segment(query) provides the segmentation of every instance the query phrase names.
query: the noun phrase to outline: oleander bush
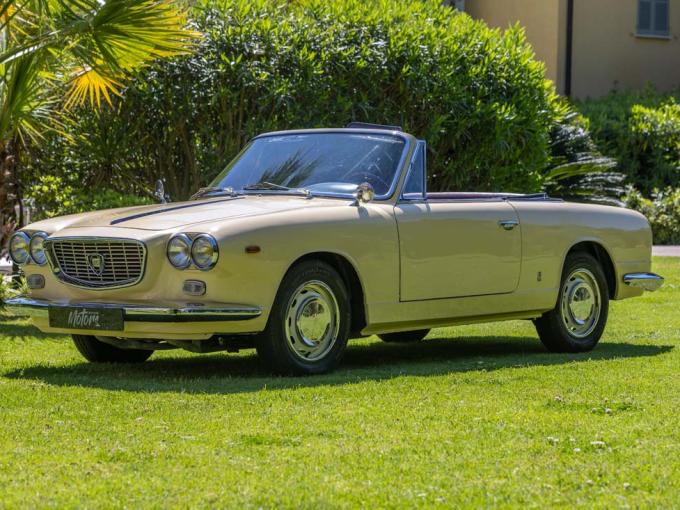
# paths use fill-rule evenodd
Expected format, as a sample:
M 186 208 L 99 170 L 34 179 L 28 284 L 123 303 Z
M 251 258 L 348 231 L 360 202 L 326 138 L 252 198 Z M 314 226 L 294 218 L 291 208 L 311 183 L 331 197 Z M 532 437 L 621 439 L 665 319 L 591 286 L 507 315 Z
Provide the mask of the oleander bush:
M 613 157 L 618 161 L 617 170 L 626 175 L 628 181 L 648 197 L 655 188 L 676 187 L 680 186 L 680 89 L 673 93 L 663 94 L 656 92 L 652 87 L 641 91 L 631 92 L 616 91 L 601 99 L 583 101 L 577 104 L 581 113 L 589 119 L 591 133 L 598 147 L 605 155 Z
M 163 178 L 173 198 L 185 198 L 216 175 L 250 137 L 262 131 L 306 127 L 343 126 L 353 120 L 403 125 L 404 129 L 429 140 L 430 189 L 540 191 L 553 164 L 551 139 L 555 125 L 564 122 L 570 109 L 544 77 L 544 65 L 536 60 L 521 28 L 513 27 L 503 33 L 433 0 L 418 2 L 403 0 L 198 0 L 193 9 L 193 28 L 205 34 L 194 55 L 168 60 L 140 73 L 113 106 L 94 113 L 80 110 L 64 128 L 64 136 L 55 137 L 34 151 L 32 169 L 35 184 L 44 173 L 78 184 L 84 191 L 106 187 L 122 194 L 145 195 L 156 178 Z
M 654 241 L 655 244 L 680 244 L 680 188 L 668 188 L 662 191 L 655 191 L 651 199 L 645 197 L 638 191 L 633 188 L 629 188 L 623 200 L 625 206 L 638 211 L 645 215 L 649 221 L 652 228 Z

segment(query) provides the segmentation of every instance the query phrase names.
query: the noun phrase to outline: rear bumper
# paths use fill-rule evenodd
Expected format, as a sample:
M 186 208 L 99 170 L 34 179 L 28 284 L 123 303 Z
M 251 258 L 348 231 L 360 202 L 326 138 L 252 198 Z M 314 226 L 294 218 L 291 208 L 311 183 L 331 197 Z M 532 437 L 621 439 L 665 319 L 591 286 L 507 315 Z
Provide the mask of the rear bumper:
M 184 323 L 245 321 L 257 318 L 262 314 L 262 310 L 257 307 L 233 304 L 203 306 L 198 304 L 179 306 L 161 306 L 141 304 L 119 303 L 77 302 L 54 302 L 23 297 L 11 298 L 5 302 L 5 308 L 10 314 L 46 320 L 48 317 L 50 308 L 79 308 L 91 310 L 111 308 L 116 309 L 122 309 L 125 322 L 166 323 Z
M 664 278 L 654 273 L 631 273 L 623 275 L 623 280 L 625 285 L 642 289 L 646 291 L 654 291 L 663 286 Z

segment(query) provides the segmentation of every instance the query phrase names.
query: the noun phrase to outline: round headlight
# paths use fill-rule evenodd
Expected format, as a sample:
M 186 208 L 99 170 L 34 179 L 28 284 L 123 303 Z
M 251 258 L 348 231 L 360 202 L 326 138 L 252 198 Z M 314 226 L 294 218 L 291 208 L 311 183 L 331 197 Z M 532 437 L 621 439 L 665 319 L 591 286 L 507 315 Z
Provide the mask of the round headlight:
M 199 269 L 206 270 L 211 269 L 216 264 L 219 255 L 217 242 L 211 235 L 205 234 L 201 234 L 194 239 L 191 251 L 193 262 Z
M 191 240 L 184 234 L 178 234 L 170 239 L 167 246 L 167 256 L 171 264 L 178 269 L 186 269 L 191 263 Z
M 41 232 L 36 232 L 32 237 L 29 244 L 29 248 L 31 257 L 34 262 L 39 265 L 45 265 L 47 261 L 47 257 L 44 248 L 44 241 L 48 236 L 48 234 Z
M 24 265 L 30 260 L 30 237 L 24 232 L 15 232 L 11 239 L 9 247 L 10 256 L 13 262 L 19 265 Z

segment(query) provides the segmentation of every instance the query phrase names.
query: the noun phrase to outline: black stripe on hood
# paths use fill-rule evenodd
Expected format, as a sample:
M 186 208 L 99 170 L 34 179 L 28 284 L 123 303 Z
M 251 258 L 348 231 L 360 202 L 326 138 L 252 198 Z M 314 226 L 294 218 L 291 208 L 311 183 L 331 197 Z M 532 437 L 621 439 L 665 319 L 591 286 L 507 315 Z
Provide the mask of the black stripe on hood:
M 140 218 L 173 211 L 200 206 L 202 205 L 206 205 L 206 202 L 199 203 L 188 204 L 166 208 L 166 209 L 150 211 L 116 219 L 110 222 L 110 225 L 116 225 L 128 221 L 134 220 Z M 220 200 L 217 200 L 209 202 L 211 204 L 230 201 L 242 197 L 231 197 Z

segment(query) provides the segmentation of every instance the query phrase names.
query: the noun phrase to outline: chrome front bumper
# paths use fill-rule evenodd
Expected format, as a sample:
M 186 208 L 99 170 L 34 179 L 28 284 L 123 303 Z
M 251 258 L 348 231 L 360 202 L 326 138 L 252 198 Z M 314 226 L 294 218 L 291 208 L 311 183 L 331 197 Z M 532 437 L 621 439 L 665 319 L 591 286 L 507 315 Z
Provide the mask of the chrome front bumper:
M 663 286 L 664 278 L 654 273 L 630 273 L 623 276 L 624 283 L 629 286 L 640 288 L 646 291 L 654 291 Z
M 123 310 L 124 321 L 157 323 L 178 322 L 213 322 L 250 320 L 259 317 L 263 311 L 259 308 L 243 305 L 203 306 L 196 304 L 189 305 L 182 307 L 170 307 L 140 304 L 83 302 L 71 303 L 52 302 L 24 297 L 17 297 L 5 301 L 5 309 L 8 313 L 19 316 L 27 316 L 33 318 L 48 318 L 50 308 L 67 308 L 100 309 L 110 308 Z

